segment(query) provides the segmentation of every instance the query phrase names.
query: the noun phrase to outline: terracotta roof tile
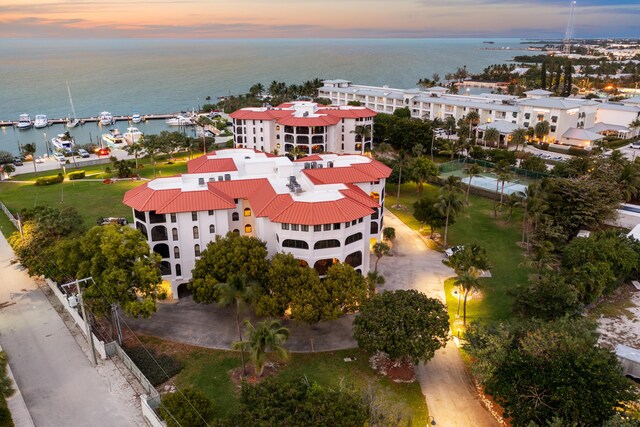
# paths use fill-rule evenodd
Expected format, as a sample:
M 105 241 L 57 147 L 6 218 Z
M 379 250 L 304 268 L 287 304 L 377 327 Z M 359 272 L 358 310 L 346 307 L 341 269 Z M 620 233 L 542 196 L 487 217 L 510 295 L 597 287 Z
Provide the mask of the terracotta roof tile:
M 181 192 L 178 196 L 172 199 L 168 203 L 155 210 L 159 213 L 187 212 L 211 210 L 216 210 L 231 209 L 235 208 L 235 204 L 233 198 L 219 192 L 220 191 L 202 190 Z
M 304 169 L 303 173 L 308 176 L 311 181 L 316 184 L 327 184 L 350 183 L 367 182 L 376 181 L 377 179 L 364 172 L 351 167 L 336 167 L 332 168 L 312 169 Z
M 368 208 L 357 202 L 347 197 L 338 200 L 321 202 L 297 202 L 295 201 L 286 207 L 279 213 L 270 218 L 272 222 L 283 223 L 289 223 L 307 225 L 313 225 L 351 221 L 360 218 L 373 214 L 372 209 Z
M 201 156 L 195 159 L 191 160 L 187 163 L 188 173 L 206 173 L 229 172 L 238 170 L 233 158 L 215 158 L 211 159 L 206 156 Z

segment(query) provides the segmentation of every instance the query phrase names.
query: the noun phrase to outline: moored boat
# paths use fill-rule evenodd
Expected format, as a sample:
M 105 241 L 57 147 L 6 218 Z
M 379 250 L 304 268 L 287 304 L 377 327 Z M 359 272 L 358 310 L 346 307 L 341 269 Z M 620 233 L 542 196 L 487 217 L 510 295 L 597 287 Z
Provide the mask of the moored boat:
M 35 120 L 33 126 L 38 129 L 48 126 L 48 122 L 47 117 L 48 116 L 40 114 L 35 116 Z
M 124 134 L 124 139 L 126 143 L 130 145 L 139 141 L 143 135 L 143 134 L 140 130 L 135 127 L 129 127 L 125 133 Z
M 194 125 L 194 123 L 192 117 L 193 116 L 180 114 L 181 115 L 176 115 L 175 117 L 165 120 L 165 123 L 170 126 L 190 126 Z
M 98 118 L 99 118 L 99 123 L 104 126 L 107 126 L 113 124 L 113 118 L 112 114 L 106 111 L 102 111 L 104 112 L 101 112 Z
M 126 143 L 123 136 L 118 129 L 110 129 L 109 133 L 102 134 L 102 139 L 109 147 L 113 148 L 117 148 L 122 146 Z
M 23 130 L 25 130 L 31 128 L 33 124 L 28 114 L 21 114 L 17 125 L 18 129 Z
M 56 149 L 68 152 L 71 152 L 75 146 L 75 142 L 73 137 L 68 132 L 62 133 L 64 134 L 59 134 L 51 139 L 51 143 Z
M 72 116 L 66 119 L 66 126 L 69 128 L 73 128 L 80 124 L 80 123 L 76 116 L 75 108 L 73 103 L 69 86 L 67 81 L 67 86 L 69 99 L 72 112 Z
M 137 124 L 141 122 L 142 120 L 142 118 L 140 114 L 136 113 L 134 113 L 131 118 L 132 123 Z

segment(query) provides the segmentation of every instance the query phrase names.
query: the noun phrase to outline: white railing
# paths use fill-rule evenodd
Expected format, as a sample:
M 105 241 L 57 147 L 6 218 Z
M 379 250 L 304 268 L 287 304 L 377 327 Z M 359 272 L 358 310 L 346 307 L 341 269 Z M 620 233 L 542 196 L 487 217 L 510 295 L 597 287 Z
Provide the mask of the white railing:
M 0 203 L 0 207 L 2 210 L 13 224 L 17 229 L 20 229 L 20 225 L 18 219 L 16 219 L 6 206 L 1 202 Z

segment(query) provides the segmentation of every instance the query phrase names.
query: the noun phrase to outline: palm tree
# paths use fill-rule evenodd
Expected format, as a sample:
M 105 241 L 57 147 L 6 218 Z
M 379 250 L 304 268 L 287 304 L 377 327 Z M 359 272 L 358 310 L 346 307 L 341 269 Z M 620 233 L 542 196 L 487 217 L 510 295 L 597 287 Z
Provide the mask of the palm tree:
M 500 138 L 500 134 L 498 130 L 494 128 L 489 128 L 484 131 L 484 133 L 483 137 L 485 148 L 489 142 L 492 146 L 498 142 Z
M 384 242 L 378 242 L 373 245 L 373 250 L 376 257 L 376 260 L 374 268 L 374 272 L 378 273 L 377 272 L 379 262 L 382 257 L 388 255 L 390 251 L 390 248 L 388 244 Z
M 365 153 L 364 152 L 364 147 L 366 140 L 370 139 L 372 134 L 370 126 L 366 125 L 358 125 L 350 132 L 356 135 L 356 142 L 361 142 L 361 154 Z
M 375 151 L 376 156 L 376 158 L 378 154 L 383 157 L 385 153 L 392 151 L 392 147 L 389 143 L 385 142 L 381 142 L 383 143 L 380 143 Z
M 250 321 L 245 320 L 244 324 L 246 328 L 248 337 L 246 341 L 241 340 L 233 343 L 233 348 L 244 353 L 245 350 L 249 351 L 250 358 L 254 366 L 255 372 L 258 377 L 262 375 L 266 361 L 267 352 L 275 352 L 281 359 L 286 360 L 289 356 L 288 351 L 282 346 L 288 339 L 290 333 L 288 329 L 282 326 L 278 320 L 266 320 L 258 323 L 257 329 Z
M 454 282 L 458 289 L 464 292 L 463 313 L 463 326 L 467 327 L 466 326 L 466 317 L 467 299 L 470 292 L 478 290 L 482 287 L 478 279 L 480 275 L 480 271 L 474 267 L 471 267 L 468 271 L 464 272 L 457 276 Z
M 399 200 L 400 196 L 400 192 L 402 180 L 402 170 L 405 160 L 405 155 L 404 150 L 400 149 L 398 153 L 397 158 L 396 165 L 393 167 L 398 167 L 399 171 L 398 176 L 398 181 L 397 192 L 396 203 L 393 207 L 400 207 Z
M 497 217 L 497 206 L 499 186 L 501 177 L 502 173 L 503 175 L 507 170 L 508 165 L 505 161 L 500 161 L 495 165 L 494 172 L 497 176 L 496 181 L 496 187 L 494 201 L 494 217 Z
M 626 162 L 622 167 L 618 180 L 625 202 L 628 202 L 632 199 L 640 194 L 640 166 L 636 163 Z
M 451 116 L 448 116 L 444 121 L 444 127 L 447 131 L 448 135 L 451 136 L 456 130 L 456 121 L 455 117 Z
M 253 302 L 258 292 L 258 285 L 254 282 L 248 282 L 245 275 L 232 275 L 229 279 L 227 283 L 218 283 L 215 287 L 218 292 L 218 304 L 224 307 L 232 303 L 236 304 L 236 321 L 239 338 L 239 342 L 243 341 L 240 323 L 240 307 L 243 302 Z M 246 369 L 244 357 L 244 352 L 241 348 L 241 358 L 243 366 L 243 371 L 246 376 Z
M 461 178 L 453 175 L 450 175 L 445 179 L 442 187 L 441 192 L 445 193 L 462 192 L 461 183 Z
M 31 156 L 34 168 L 34 171 L 37 175 L 36 157 L 35 159 L 36 149 L 36 145 L 33 143 L 29 143 L 22 145 L 21 150 L 24 156 Z
M 439 154 L 444 154 L 449 155 L 452 161 L 455 155 L 458 151 L 458 143 L 456 140 L 448 139 L 446 140 L 441 140 L 442 145 L 443 143 L 443 147 L 439 152 Z
M 635 132 L 632 133 L 635 135 L 637 135 L 637 130 L 640 129 L 640 118 L 637 118 L 631 122 L 628 127 Z
M 517 151 L 519 146 L 522 145 L 524 151 L 525 142 L 527 137 L 527 130 L 523 128 L 518 128 L 520 129 L 517 129 L 512 133 L 511 142 L 515 144 L 515 151 Z
M 541 279 L 543 270 L 553 270 L 552 264 L 555 259 L 553 252 L 554 246 L 551 242 L 547 241 L 533 243 L 533 246 L 530 257 L 522 263 L 523 266 L 536 269 L 538 279 Z
M 499 204 L 503 204 L 504 190 L 505 183 L 511 179 L 512 175 L 508 170 L 506 170 L 499 175 L 499 179 L 501 183 L 501 191 Z
M 508 223 L 511 221 L 514 208 L 521 206 L 524 194 L 521 192 L 516 192 L 509 195 L 503 205 L 507 207 L 508 214 L 506 223 Z
M 546 121 L 539 122 L 535 125 L 534 130 L 535 135 L 537 139 L 541 142 L 543 141 L 546 136 L 550 133 L 550 126 L 549 122 L 545 120 Z
M 253 97 L 261 95 L 264 93 L 265 89 L 264 85 L 261 83 L 256 83 L 250 87 L 249 91 L 251 94 Z
M 522 243 L 525 244 L 525 236 L 528 236 L 527 230 L 529 229 L 530 217 L 532 213 L 540 212 L 544 211 L 545 207 L 540 192 L 538 183 L 531 183 L 522 194 L 523 198 L 521 202 L 524 208 L 523 220 Z M 528 237 L 527 242 L 528 244 Z
M 298 158 L 307 156 L 308 154 L 309 153 L 304 151 L 297 145 L 296 144 L 290 152 L 288 153 L 294 157 L 294 159 L 298 159 Z
M 439 196 L 438 201 L 434 206 L 441 212 L 441 214 L 445 216 L 445 223 L 444 244 L 445 248 L 447 245 L 448 231 L 448 227 L 450 218 L 454 218 L 459 212 L 463 210 L 464 206 L 464 202 L 460 200 L 455 192 L 446 193 Z
M 424 151 L 424 147 L 422 144 L 418 143 L 413 146 L 411 150 L 412 150 L 412 154 L 416 157 L 420 157 L 423 155 Z
M 127 153 L 130 155 L 134 155 L 135 160 L 136 174 L 140 173 L 139 172 L 138 163 L 139 153 L 143 150 L 144 142 L 144 136 L 142 136 L 137 140 L 139 141 L 132 141 L 131 145 L 127 146 Z
M 465 202 L 469 203 L 468 202 L 470 189 L 471 188 L 472 180 L 475 176 L 479 176 L 482 171 L 481 167 L 480 166 L 476 164 L 472 164 L 469 168 L 465 170 L 465 172 L 469 177 L 469 181 L 467 185 L 467 188 Z
M 370 271 L 367 275 L 366 282 L 367 280 L 367 284 L 369 291 L 369 295 L 371 296 L 375 295 L 376 287 L 384 285 L 385 281 L 384 277 L 376 271 Z
M 391 227 L 386 227 L 384 228 L 383 229 L 383 238 L 384 240 L 393 241 L 395 238 L 396 237 L 395 228 Z
M 214 122 L 210 119 L 207 117 L 203 115 L 198 117 L 195 124 L 200 127 L 202 128 L 203 153 L 206 154 L 206 140 L 205 131 L 207 126 L 213 126 Z
M 467 114 L 465 118 L 465 122 L 469 125 L 469 130 L 473 129 L 473 126 L 477 125 L 479 123 L 480 117 L 478 113 L 473 111 Z

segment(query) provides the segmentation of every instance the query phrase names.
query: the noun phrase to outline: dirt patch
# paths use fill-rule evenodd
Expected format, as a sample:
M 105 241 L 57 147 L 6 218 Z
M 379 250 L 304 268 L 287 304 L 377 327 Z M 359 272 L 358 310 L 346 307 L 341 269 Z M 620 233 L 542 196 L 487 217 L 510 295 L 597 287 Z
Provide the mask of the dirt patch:
M 380 374 L 385 376 L 395 382 L 400 383 L 410 383 L 414 382 L 416 378 L 415 373 L 415 369 L 413 363 L 407 359 L 395 360 L 390 359 L 386 353 L 381 352 L 377 352 L 369 360 L 371 367 Z
M 240 388 L 243 381 L 252 384 L 258 384 L 267 378 L 277 375 L 279 368 L 279 364 L 270 362 L 265 364 L 263 371 L 261 376 L 257 376 L 255 369 L 251 364 L 246 364 L 246 374 L 245 376 L 242 366 L 229 371 L 230 378 L 236 387 Z
M 640 292 L 636 291 L 632 286 L 627 285 L 620 288 L 610 296 L 604 300 L 595 308 L 590 312 L 590 316 L 596 319 L 598 326 L 598 330 L 601 334 L 599 341 L 600 345 L 613 350 L 617 344 L 623 344 L 635 348 L 640 348 Z

